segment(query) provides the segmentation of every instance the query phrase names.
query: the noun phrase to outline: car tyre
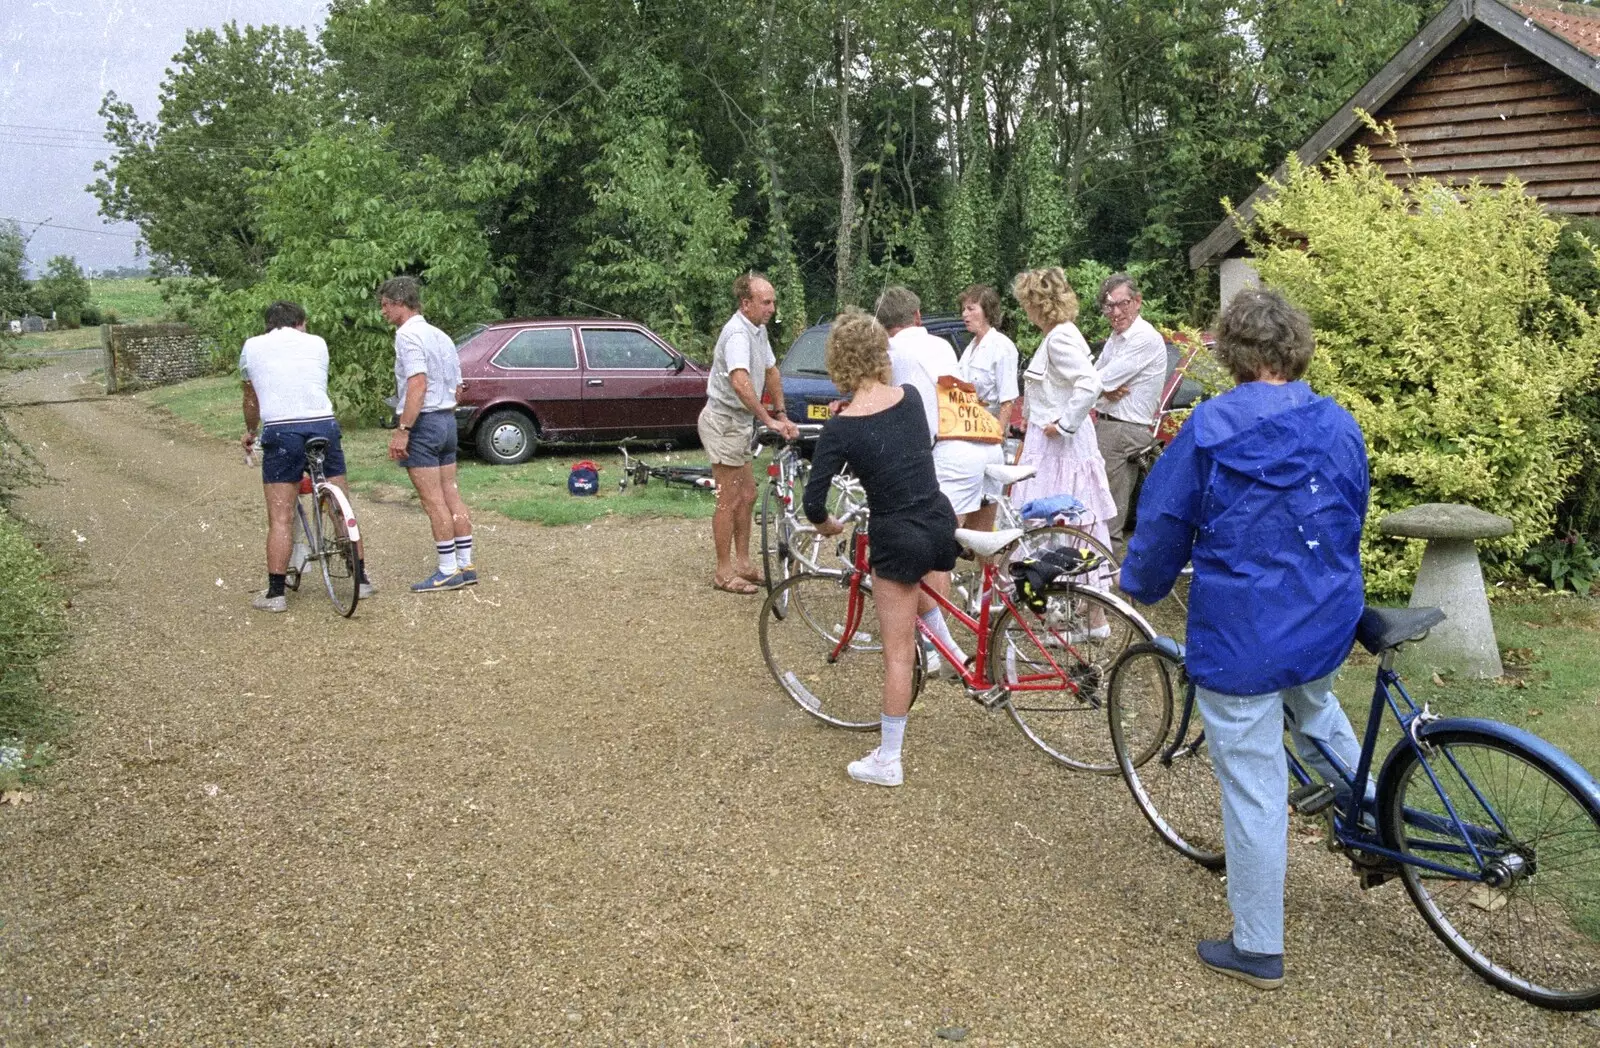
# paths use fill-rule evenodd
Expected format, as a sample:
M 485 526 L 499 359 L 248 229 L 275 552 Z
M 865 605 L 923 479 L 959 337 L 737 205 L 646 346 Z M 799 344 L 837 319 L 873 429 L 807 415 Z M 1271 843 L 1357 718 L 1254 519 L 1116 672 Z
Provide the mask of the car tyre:
M 494 464 L 511 465 L 523 462 L 533 456 L 539 441 L 537 428 L 532 418 L 517 410 L 506 409 L 491 413 L 480 422 L 475 431 L 476 445 L 480 458 Z

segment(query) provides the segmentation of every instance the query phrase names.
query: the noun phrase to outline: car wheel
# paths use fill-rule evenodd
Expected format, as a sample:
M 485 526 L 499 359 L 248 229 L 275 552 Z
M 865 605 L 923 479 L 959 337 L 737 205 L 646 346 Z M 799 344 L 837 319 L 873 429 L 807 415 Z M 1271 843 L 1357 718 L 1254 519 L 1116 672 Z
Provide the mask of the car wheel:
M 476 429 L 475 440 L 480 457 L 487 462 L 504 465 L 521 463 L 532 456 L 538 444 L 538 434 L 534 421 L 524 413 L 514 410 L 501 410 L 490 414 L 480 422 Z

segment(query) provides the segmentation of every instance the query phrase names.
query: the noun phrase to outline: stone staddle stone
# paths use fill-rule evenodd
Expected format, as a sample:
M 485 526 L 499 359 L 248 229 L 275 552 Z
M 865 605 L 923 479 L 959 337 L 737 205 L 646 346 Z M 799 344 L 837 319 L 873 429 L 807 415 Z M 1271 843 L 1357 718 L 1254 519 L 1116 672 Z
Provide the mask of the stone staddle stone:
M 1410 602 L 1411 607 L 1440 607 L 1449 617 L 1433 629 L 1425 641 L 1407 647 L 1403 663 L 1412 671 L 1446 670 L 1465 677 L 1494 678 L 1503 673 L 1474 540 L 1508 535 L 1514 527 L 1511 520 L 1469 506 L 1452 504 L 1423 504 L 1389 515 L 1380 522 L 1380 530 L 1387 535 L 1428 540 Z

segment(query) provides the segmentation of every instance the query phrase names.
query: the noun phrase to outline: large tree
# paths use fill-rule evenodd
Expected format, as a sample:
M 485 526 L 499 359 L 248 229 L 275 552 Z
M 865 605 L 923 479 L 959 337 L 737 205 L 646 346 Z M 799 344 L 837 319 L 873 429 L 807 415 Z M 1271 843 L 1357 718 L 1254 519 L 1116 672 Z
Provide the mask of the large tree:
M 104 217 L 137 223 L 155 272 L 161 275 L 180 273 L 215 279 L 224 287 L 243 287 L 259 278 L 271 253 L 260 237 L 257 207 L 247 191 L 256 179 L 276 166 L 279 151 L 299 144 L 326 119 L 330 106 L 320 51 L 301 30 L 274 26 L 240 28 L 232 21 L 221 28 L 190 31 L 160 88 L 160 109 L 154 122 L 141 121 L 132 106 L 108 92 L 100 108 L 115 155 L 94 167 L 103 174 L 89 188 L 99 199 Z

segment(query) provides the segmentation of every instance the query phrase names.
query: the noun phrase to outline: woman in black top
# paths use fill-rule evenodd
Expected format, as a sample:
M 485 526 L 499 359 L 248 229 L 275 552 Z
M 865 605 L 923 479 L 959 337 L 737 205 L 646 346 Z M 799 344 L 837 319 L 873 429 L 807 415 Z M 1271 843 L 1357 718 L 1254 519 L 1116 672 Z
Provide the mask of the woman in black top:
M 825 510 L 831 478 L 847 465 L 863 484 L 870 514 L 870 560 L 873 594 L 882 633 L 885 667 L 881 744 L 872 754 L 849 765 L 849 775 L 859 781 L 894 787 L 902 782 L 901 747 L 911 696 L 920 579 L 930 571 L 951 571 L 959 548 L 953 537 L 957 522 L 950 504 L 938 487 L 921 399 L 914 387 L 889 385 L 891 372 L 886 331 L 872 316 L 852 309 L 836 319 L 828 337 L 826 360 L 829 376 L 851 402 L 826 424 L 817 446 L 803 500 L 805 514 L 825 536 L 841 533 L 842 525 Z

